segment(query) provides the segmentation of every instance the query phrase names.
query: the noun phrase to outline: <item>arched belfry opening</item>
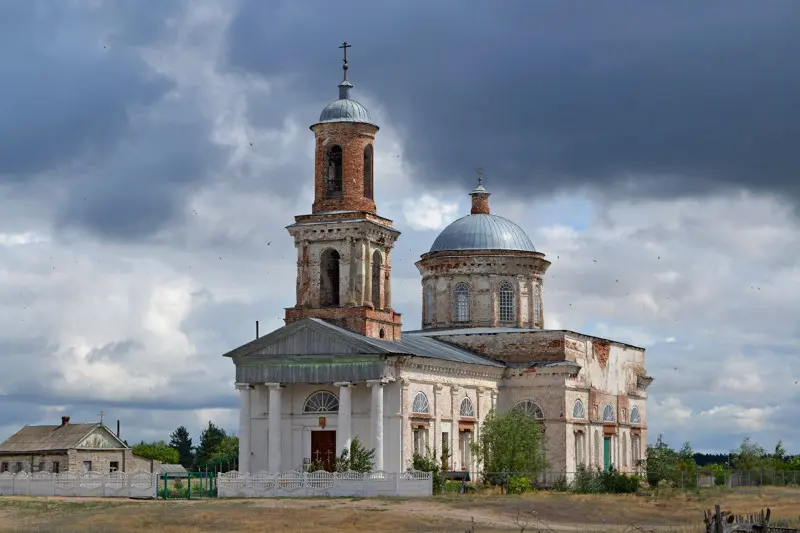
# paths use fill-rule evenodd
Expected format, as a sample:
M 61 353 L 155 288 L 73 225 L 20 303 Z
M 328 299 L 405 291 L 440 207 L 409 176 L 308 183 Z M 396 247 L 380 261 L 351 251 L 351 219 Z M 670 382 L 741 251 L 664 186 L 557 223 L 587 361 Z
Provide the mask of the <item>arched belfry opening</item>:
M 339 286 L 340 274 L 339 270 L 340 262 L 340 255 L 335 249 L 327 249 L 322 253 L 320 263 L 320 303 L 322 307 L 340 306 Z
M 342 148 L 338 145 L 333 145 L 326 153 L 325 198 L 330 199 L 341 198 L 343 195 L 343 165 L 343 155 Z
M 368 199 L 372 200 L 374 195 L 373 180 L 373 146 L 369 144 L 364 148 L 363 161 L 363 170 L 364 192 L 364 197 Z
M 383 258 L 380 252 L 376 250 L 373 254 L 372 261 L 372 272 L 371 276 L 372 290 L 371 289 L 372 297 L 372 302 L 375 309 L 382 309 L 382 297 L 381 290 L 382 286 L 381 279 Z

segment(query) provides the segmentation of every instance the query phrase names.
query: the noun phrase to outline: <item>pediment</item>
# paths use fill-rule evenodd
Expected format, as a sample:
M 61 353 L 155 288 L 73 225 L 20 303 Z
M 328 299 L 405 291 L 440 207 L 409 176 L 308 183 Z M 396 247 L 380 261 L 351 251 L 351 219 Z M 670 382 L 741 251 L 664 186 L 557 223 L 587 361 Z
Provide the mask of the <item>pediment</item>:
M 338 327 L 318 319 L 304 319 L 278 329 L 262 337 L 233 350 L 224 356 L 242 358 L 279 358 L 287 356 L 321 356 L 344 355 L 379 355 L 391 352 L 387 349 L 372 343 L 365 337 Z
M 111 433 L 100 427 L 98 427 L 80 440 L 75 448 L 80 449 L 116 449 L 125 448 L 125 445 Z

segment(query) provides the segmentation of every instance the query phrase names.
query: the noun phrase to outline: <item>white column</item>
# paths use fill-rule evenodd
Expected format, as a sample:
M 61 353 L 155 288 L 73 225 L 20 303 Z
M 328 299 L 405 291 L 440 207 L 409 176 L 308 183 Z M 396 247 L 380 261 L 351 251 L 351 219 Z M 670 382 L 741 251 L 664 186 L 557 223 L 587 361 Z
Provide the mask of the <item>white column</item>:
M 344 449 L 349 449 L 352 441 L 352 406 L 351 393 L 352 391 L 350 382 L 338 382 L 333 384 L 339 387 L 339 399 L 338 420 L 336 440 L 337 442 L 337 456 L 341 454 Z
M 239 392 L 240 404 L 239 431 L 239 441 L 238 472 L 249 472 L 250 447 L 251 443 L 251 419 L 250 415 L 251 399 L 250 392 L 252 387 L 246 383 L 235 383 L 236 388 Z
M 375 452 L 375 460 L 374 469 L 377 471 L 383 470 L 383 458 L 384 454 L 383 443 L 383 424 L 384 420 L 383 395 L 383 380 L 367 380 L 368 386 L 372 388 L 371 393 L 372 440 L 372 445 Z
M 268 471 L 271 473 L 281 473 L 282 469 L 281 446 L 281 430 L 282 420 L 281 397 L 281 387 L 280 383 L 264 383 L 269 389 L 268 435 Z

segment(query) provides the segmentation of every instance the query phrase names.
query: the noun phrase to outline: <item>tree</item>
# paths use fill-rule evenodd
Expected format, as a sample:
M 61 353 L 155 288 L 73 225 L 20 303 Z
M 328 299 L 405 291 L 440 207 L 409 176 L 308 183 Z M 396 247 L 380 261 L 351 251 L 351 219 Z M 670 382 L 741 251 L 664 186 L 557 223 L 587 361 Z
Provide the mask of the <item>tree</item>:
M 186 427 L 180 425 L 170 436 L 169 446 L 173 448 L 178 452 L 179 456 L 178 462 L 187 469 L 191 468 L 194 462 L 194 452 L 192 444 L 192 440 Z
M 210 457 L 211 460 L 220 460 L 236 458 L 238 462 L 239 443 L 239 437 L 237 436 L 225 435 L 216 448 L 213 451 Z
M 208 427 L 201 433 L 199 446 L 197 448 L 195 458 L 195 468 L 208 463 L 227 435 L 224 429 L 218 427 L 209 420 Z
M 479 441 L 473 445 L 473 450 L 486 473 L 516 473 L 537 474 L 546 468 L 546 462 L 542 448 L 543 440 L 543 434 L 540 424 L 528 414 L 517 409 L 513 409 L 501 414 L 491 414 L 487 417 L 482 426 Z
M 782 440 L 779 440 L 771 457 L 772 464 L 772 468 L 776 470 L 787 469 L 787 455 L 786 450 L 782 443 Z
M 763 447 L 755 443 L 750 443 L 750 436 L 744 438 L 739 447 L 731 452 L 733 468 L 737 470 L 746 471 L 758 470 L 764 467 L 767 454 Z
M 663 441 L 663 435 L 659 434 L 656 443 L 647 446 L 646 457 L 642 460 L 642 464 L 648 484 L 656 487 L 661 480 L 673 480 L 677 467 L 679 458 L 677 453 L 667 444 Z
M 168 464 L 174 464 L 178 463 L 179 455 L 177 451 L 168 445 L 164 440 L 147 443 L 143 441 L 133 446 L 132 450 L 134 454 Z
M 361 443 L 359 439 L 355 436 L 352 440 L 349 448 L 345 448 L 337 459 L 334 469 L 338 472 L 344 472 L 349 471 L 365 473 L 373 471 L 375 450 L 373 449 L 367 450 Z

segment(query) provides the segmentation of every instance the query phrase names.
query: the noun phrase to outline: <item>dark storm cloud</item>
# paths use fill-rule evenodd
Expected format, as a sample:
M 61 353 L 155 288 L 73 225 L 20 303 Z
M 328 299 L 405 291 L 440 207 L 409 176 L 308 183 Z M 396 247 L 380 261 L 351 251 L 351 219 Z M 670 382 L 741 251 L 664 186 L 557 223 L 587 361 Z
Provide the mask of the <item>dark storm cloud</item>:
M 735 187 L 797 195 L 800 191 L 795 178 L 800 162 L 800 70 L 794 67 L 800 51 L 800 5 L 790 0 L 765 3 L 733 2 L 605 3 L 597 6 L 585 3 L 506 1 L 499 10 L 492 2 L 472 2 L 467 10 L 459 2 L 407 2 L 391 4 L 351 0 L 330 6 L 247 0 L 229 31 L 229 66 L 293 80 L 294 99 L 332 100 L 340 74 L 338 42 L 350 40 L 351 78 L 356 86 L 384 100 L 392 117 L 408 132 L 406 157 L 421 165 L 428 186 L 455 179 L 470 180 L 473 166 L 486 166 L 493 188 L 525 188 L 529 193 L 587 184 L 601 189 L 625 185 L 629 192 L 648 195 L 684 195 Z M 651 180 L 625 184 L 629 175 L 653 175 Z

